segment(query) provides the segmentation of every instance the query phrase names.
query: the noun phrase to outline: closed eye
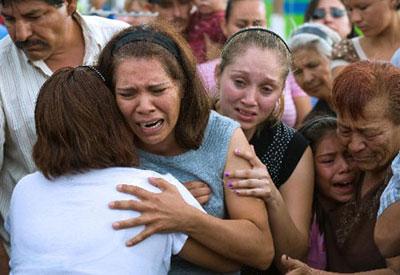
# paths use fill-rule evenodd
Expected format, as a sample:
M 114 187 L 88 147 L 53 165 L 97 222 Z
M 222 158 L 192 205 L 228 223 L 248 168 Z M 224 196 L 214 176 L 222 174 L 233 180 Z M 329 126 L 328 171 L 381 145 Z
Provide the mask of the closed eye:
M 252 25 L 253 26 L 262 26 L 263 24 L 264 23 L 260 20 L 256 21 L 254 21 Z
M 4 17 L 5 22 L 10 23 L 15 21 L 15 18 L 11 16 L 7 16 L 3 15 L 3 19 Z
M 373 139 L 379 135 L 379 133 L 367 133 L 363 135 L 368 139 Z
M 339 129 L 338 134 L 345 137 L 349 136 L 351 131 L 349 130 Z
M 249 24 L 250 23 L 245 21 L 241 21 L 239 22 L 238 22 L 234 25 L 238 28 L 241 29 L 247 27 Z
M 159 84 L 161 85 L 157 85 L 151 86 L 148 88 L 151 93 L 155 95 L 160 95 L 164 93 L 168 88 L 169 90 L 170 85 L 166 84 Z
M 271 86 L 265 86 L 261 88 L 261 93 L 265 95 L 268 95 L 272 93 L 273 89 Z
M 319 63 L 309 63 L 308 65 L 307 63 L 307 68 L 315 68 L 319 66 Z
M 37 19 L 41 18 L 41 15 L 30 15 L 32 16 L 27 16 L 27 19 L 33 21 L 33 20 L 37 20 Z
M 235 86 L 239 88 L 242 88 L 246 86 L 246 84 L 244 80 L 242 79 L 235 79 L 234 82 Z
M 136 92 L 132 90 L 117 90 L 116 95 L 123 98 L 130 98 L 135 96 L 136 94 Z
M 368 7 L 368 5 L 362 5 L 364 6 L 359 6 L 359 9 L 362 10 L 362 11 L 367 9 Z

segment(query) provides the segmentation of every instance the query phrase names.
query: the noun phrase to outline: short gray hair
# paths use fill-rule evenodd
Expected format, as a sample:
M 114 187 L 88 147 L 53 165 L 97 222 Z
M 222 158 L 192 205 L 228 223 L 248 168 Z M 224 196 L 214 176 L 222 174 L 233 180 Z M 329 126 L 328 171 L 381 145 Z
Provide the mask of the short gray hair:
M 332 52 L 333 46 L 341 40 L 341 38 L 339 34 L 325 25 L 318 23 L 305 23 L 293 31 L 290 38 L 288 42 L 289 46 L 293 52 L 301 48 L 313 47 L 321 54 L 330 57 Z

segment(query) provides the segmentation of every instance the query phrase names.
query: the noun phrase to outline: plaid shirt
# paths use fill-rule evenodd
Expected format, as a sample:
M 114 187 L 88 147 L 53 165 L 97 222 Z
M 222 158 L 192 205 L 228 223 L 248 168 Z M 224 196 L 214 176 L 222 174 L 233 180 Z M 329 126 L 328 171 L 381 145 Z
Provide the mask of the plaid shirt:
M 8 35 L 0 41 L 0 147 L 0 209 L 1 217 L 4 221 L 9 208 L 12 191 L 17 182 L 26 175 L 37 170 L 32 158 L 32 149 L 36 139 L 36 135 L 34 119 L 34 112 L 36 100 L 40 87 L 53 73 L 43 60 L 31 62 L 22 51 L 16 47 Z M 130 25 L 120 21 L 91 16 L 82 16 L 75 12 L 74 16 L 82 28 L 85 44 L 85 52 L 83 64 L 92 66 L 96 61 L 102 47 L 106 44 L 113 34 Z M 4 241 L 8 241 L 8 235 L 4 228 L 3 223 L 0 222 L 0 235 Z
M 394 203 L 400 201 L 400 152 L 393 161 L 391 165 L 393 175 L 384 191 L 381 196 L 380 201 L 380 206 L 378 212 L 378 217 L 382 214 L 384 210 Z

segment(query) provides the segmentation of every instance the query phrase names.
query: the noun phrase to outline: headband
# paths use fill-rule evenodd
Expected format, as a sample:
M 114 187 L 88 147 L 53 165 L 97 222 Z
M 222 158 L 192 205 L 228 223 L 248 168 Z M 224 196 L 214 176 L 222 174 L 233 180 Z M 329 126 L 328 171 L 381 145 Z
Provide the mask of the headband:
M 274 32 L 266 28 L 260 27 L 247 27 L 249 28 L 244 28 L 238 31 L 231 36 L 226 42 L 224 47 L 230 43 L 235 37 L 242 33 L 252 31 L 260 31 L 268 33 L 277 38 L 282 42 L 290 54 L 291 52 L 291 51 L 288 45 L 284 39 L 281 36 Z
M 87 68 L 94 72 L 95 72 L 95 73 L 103 82 L 107 82 L 106 81 L 105 77 L 101 74 L 99 70 L 97 70 L 94 66 L 86 65 L 82 65 L 78 67 L 77 68 L 81 67 L 79 68 Z
M 114 45 L 111 52 L 113 53 L 118 50 L 122 47 L 130 43 L 144 41 L 157 44 L 159 45 L 175 56 L 178 61 L 182 61 L 179 49 L 175 42 L 167 36 L 159 32 L 147 29 L 144 25 L 139 28 L 124 34 L 119 39 Z
M 315 35 L 322 39 L 326 41 L 332 45 L 333 43 L 331 38 L 323 31 L 316 27 L 308 26 L 304 26 L 306 27 L 302 27 L 293 32 L 292 37 L 296 36 L 294 35 L 306 34 L 310 34 Z

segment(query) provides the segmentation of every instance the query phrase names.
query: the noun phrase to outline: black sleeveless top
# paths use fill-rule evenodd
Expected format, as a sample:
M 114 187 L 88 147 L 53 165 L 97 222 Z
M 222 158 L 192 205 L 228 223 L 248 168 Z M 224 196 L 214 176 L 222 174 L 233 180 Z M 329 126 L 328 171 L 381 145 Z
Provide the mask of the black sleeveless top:
M 254 135 L 250 142 L 254 147 L 256 153 L 259 158 L 267 167 L 273 181 L 278 188 L 286 182 L 291 175 L 305 151 L 308 145 L 308 141 L 299 133 L 290 127 L 281 122 L 279 122 L 273 126 L 267 125 L 259 132 Z
M 275 125 L 268 124 L 260 131 L 256 133 L 250 141 L 250 142 L 254 147 L 256 154 L 261 161 L 266 165 L 272 180 L 278 189 L 286 182 L 293 172 L 305 151 L 309 143 L 302 135 L 292 128 L 281 122 L 277 122 Z M 281 274 L 272 262 L 272 265 L 266 270 L 259 270 L 251 267 L 245 266 L 241 269 L 241 275 L 248 275 Z

